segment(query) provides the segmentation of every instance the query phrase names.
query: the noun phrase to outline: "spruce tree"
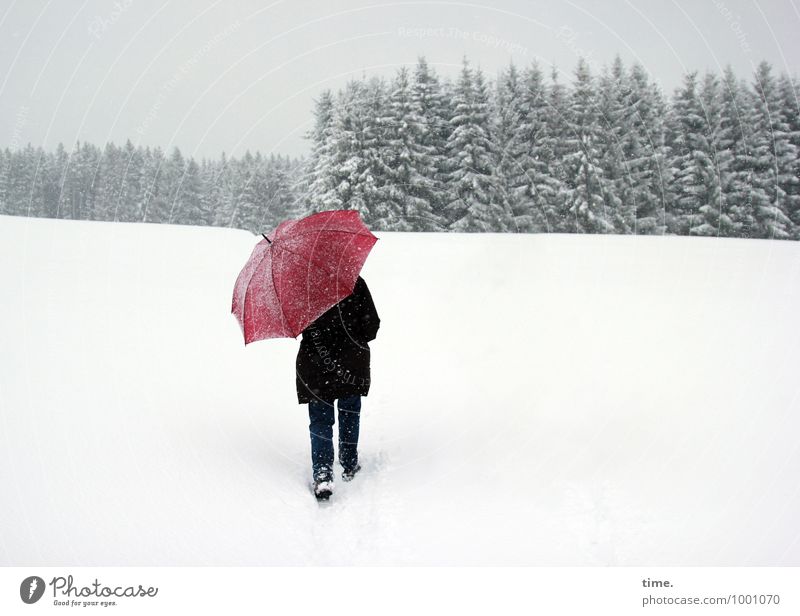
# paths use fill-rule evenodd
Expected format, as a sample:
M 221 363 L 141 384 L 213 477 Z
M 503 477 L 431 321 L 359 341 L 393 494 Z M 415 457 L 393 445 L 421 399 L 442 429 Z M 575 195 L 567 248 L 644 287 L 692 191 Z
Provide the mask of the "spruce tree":
M 166 217 L 164 221 L 170 224 L 174 224 L 176 218 L 180 216 L 181 206 L 181 183 L 186 166 L 185 160 L 178 146 L 173 146 L 171 153 L 164 165 L 165 169 L 164 178 L 167 197 L 165 211 Z
M 384 79 L 374 76 L 363 83 L 363 87 L 357 90 L 353 107 L 354 148 L 349 151 L 353 171 L 350 182 L 351 196 L 348 208 L 359 210 L 364 220 L 379 230 L 406 230 L 401 227 L 403 221 L 402 198 L 396 193 L 397 189 L 391 176 L 389 167 L 393 154 L 386 145 L 393 118 L 389 110 L 388 99 L 388 87 Z
M 322 195 L 314 209 L 357 209 L 368 224 L 381 219 L 381 212 L 370 211 L 368 205 L 376 189 L 374 178 L 370 173 L 368 156 L 374 153 L 366 152 L 364 145 L 366 119 L 364 116 L 369 106 L 373 112 L 382 105 L 379 100 L 374 100 L 370 106 L 366 100 L 366 87 L 362 81 L 350 80 L 346 85 L 344 91 L 339 91 L 335 101 L 331 134 L 332 144 L 330 158 L 328 189 Z M 380 90 L 374 87 L 374 99 L 379 98 Z
M 258 223 L 261 217 L 260 199 L 262 198 L 260 179 L 256 172 L 254 158 L 248 149 L 241 159 L 237 159 L 232 164 L 233 174 L 234 207 L 233 226 L 253 232 L 259 232 Z
M 305 212 L 295 212 L 295 204 L 291 188 L 292 183 L 290 161 L 271 153 L 266 168 L 266 188 L 267 202 L 261 228 L 275 228 L 282 220 L 303 217 Z
M 179 197 L 180 209 L 177 214 L 180 224 L 204 226 L 210 225 L 213 218 L 213 214 L 203 190 L 202 179 L 200 167 L 193 157 L 190 157 L 179 185 L 180 199 Z
M 783 73 L 778 80 L 778 86 L 781 104 L 781 113 L 785 123 L 785 129 L 794 154 L 785 161 L 781 177 L 782 188 L 786 196 L 786 210 L 787 216 L 792 222 L 792 227 L 791 235 L 793 239 L 800 240 L 800 102 L 798 102 L 798 82 Z
M 714 236 L 731 234 L 733 226 L 732 221 L 726 212 L 725 201 L 722 192 L 722 183 L 730 170 L 732 153 L 723 130 L 722 119 L 722 101 L 720 84 L 716 76 L 706 72 L 699 93 L 704 121 L 703 131 L 706 138 L 707 154 L 710 164 L 703 179 L 702 190 L 699 196 L 699 216 L 693 218 L 693 222 L 688 231 L 693 235 Z
M 534 129 L 531 125 L 532 116 L 525 90 L 524 79 L 512 62 L 506 70 L 500 72 L 496 88 L 493 117 L 494 125 L 493 129 L 494 139 L 498 152 L 498 164 L 496 172 L 499 187 L 498 198 L 509 218 L 511 230 L 519 232 L 530 232 L 536 229 L 533 202 L 529 195 L 530 179 L 527 171 L 537 163 L 531 161 L 532 137 L 531 133 Z
M 107 142 L 104 147 L 100 159 L 100 166 L 95 180 L 96 186 L 96 193 L 95 220 L 114 221 L 118 190 L 117 174 L 119 154 L 118 149 L 113 142 Z M 61 150 L 57 150 L 55 164 L 56 168 L 61 167 L 61 158 L 66 154 Z
M 412 90 L 412 99 L 418 109 L 422 131 L 418 138 L 420 165 L 423 175 L 430 183 L 429 211 L 422 215 L 415 228 L 420 231 L 439 231 L 446 229 L 447 221 L 444 208 L 449 201 L 446 180 L 447 171 L 445 154 L 447 141 L 450 133 L 450 114 L 444 87 L 435 73 L 429 67 L 424 57 L 419 57 L 415 69 Z
M 230 161 L 223 150 L 219 161 L 215 161 L 212 167 L 210 183 L 206 184 L 210 193 L 210 200 L 215 213 L 215 224 L 219 226 L 228 227 L 234 226 L 234 196 L 232 182 L 232 173 Z
M 706 78 L 705 94 L 703 98 L 707 109 L 712 109 L 708 116 L 715 118 L 715 123 L 707 123 L 712 136 L 711 143 L 718 180 L 719 196 L 717 201 L 701 205 L 702 222 L 691 231 L 695 234 L 712 235 L 731 237 L 739 235 L 747 217 L 746 207 L 747 189 L 742 179 L 742 172 L 744 167 L 745 125 L 746 103 L 743 99 L 741 89 L 729 65 L 724 71 L 723 78 L 719 83 L 718 102 L 708 100 L 709 96 L 714 90 L 713 82 Z
M 789 128 L 783 116 L 780 95 L 775 78 L 771 75 L 771 66 L 763 60 L 755 71 L 751 97 L 753 109 L 753 128 L 748 161 L 752 174 L 750 193 L 752 197 L 752 209 L 756 227 L 754 236 L 771 239 L 785 239 L 791 237 L 792 224 L 788 216 L 788 201 L 784 187 L 790 182 L 791 162 L 796 153 L 790 141 Z
M 633 186 L 626 157 L 625 147 L 627 139 L 631 139 L 633 131 L 633 116 L 635 109 L 631 103 L 631 90 L 621 58 L 617 54 L 610 69 L 605 67 L 598 79 L 597 94 L 598 122 L 599 130 L 597 136 L 598 157 L 601 174 L 600 182 L 606 220 L 613 228 L 613 232 L 628 234 L 634 232 L 636 225 L 635 201 L 632 192 Z
M 405 67 L 401 67 L 392 81 L 382 142 L 383 151 L 380 158 L 381 170 L 386 188 L 382 195 L 396 215 L 388 229 L 398 231 L 424 230 L 436 225 L 434 210 L 437 193 L 435 181 L 436 167 L 429 148 L 423 143 L 428 128 L 419 99 L 415 96 L 409 72 Z
M 159 146 L 152 149 L 146 148 L 143 157 L 143 167 L 142 176 L 144 195 L 142 222 L 151 222 L 162 223 L 168 221 L 168 212 L 170 207 L 168 183 L 165 177 L 167 173 L 164 152 Z
M 529 193 L 533 199 L 533 211 L 540 222 L 540 230 L 551 232 L 563 232 L 575 230 L 568 217 L 568 201 L 567 172 L 565 161 L 568 146 L 567 141 L 570 131 L 568 120 L 568 93 L 566 88 L 558 79 L 558 73 L 554 65 L 550 69 L 550 87 L 544 86 L 538 66 L 534 65 L 528 74 L 527 90 L 531 115 L 526 124 L 527 130 L 532 147 L 527 173 L 530 183 Z
M 128 139 L 122 149 L 121 156 L 121 176 L 122 184 L 116 220 L 127 222 L 142 222 L 145 203 L 145 193 L 142 176 L 143 166 L 143 158 L 141 149 L 134 146 L 132 142 Z
M 489 123 L 488 95 L 484 78 L 480 70 L 472 71 L 464 57 L 460 77 L 454 93 L 455 114 L 451 120 L 452 130 L 447 144 L 453 200 L 447 205 L 451 215 L 451 229 L 458 231 L 507 231 L 512 223 L 498 199 L 497 181 L 494 172 L 497 160 L 496 150 L 491 138 Z
M 668 209 L 667 231 L 674 234 L 689 235 L 691 229 L 703 224 L 701 207 L 713 202 L 717 191 L 715 187 L 716 177 L 708 135 L 708 127 L 703 106 L 697 90 L 697 71 L 685 74 L 683 87 L 676 92 L 668 122 L 667 141 L 669 158 L 668 163 L 671 169 L 669 192 L 672 207 Z
M 568 148 L 564 158 L 564 163 L 567 171 L 568 193 L 567 201 L 570 220 L 574 222 L 576 232 L 585 233 L 606 233 L 614 230 L 608 219 L 609 214 L 605 207 L 602 182 L 603 175 L 600 163 L 600 147 L 598 115 L 596 106 L 594 82 L 585 59 L 580 58 L 575 71 L 575 83 L 570 99 L 568 115 L 569 133 L 566 144 Z
M 526 208 L 529 218 L 529 231 L 534 232 L 546 232 L 552 230 L 550 226 L 554 221 L 548 221 L 548 212 L 553 217 L 551 209 L 558 191 L 557 181 L 551 174 L 552 151 L 548 143 L 548 118 L 550 103 L 542 72 L 538 64 L 534 62 L 524 70 L 522 77 L 522 93 L 523 101 L 520 106 L 520 115 L 518 132 L 522 147 L 517 163 L 520 169 L 520 178 L 523 188 L 520 197 Z
M 26 164 L 29 170 L 28 175 L 32 180 L 26 190 L 25 203 L 26 210 L 30 216 L 42 217 L 46 215 L 45 188 L 47 182 L 46 175 L 48 168 L 46 154 L 41 146 L 34 147 L 29 143 L 23 151 L 25 156 Z
M 304 169 L 302 185 L 297 188 L 307 190 L 307 198 L 311 208 L 326 209 L 325 196 L 335 191 L 334 176 L 332 168 L 335 143 L 333 139 L 334 99 L 332 92 L 328 89 L 321 93 L 314 106 L 314 128 L 306 133 L 305 138 L 311 140 L 311 152 Z
M 632 232 L 638 234 L 663 234 L 665 230 L 665 158 L 664 129 L 666 104 L 654 84 L 650 83 L 647 73 L 640 63 L 636 63 L 630 68 L 628 83 L 629 87 L 626 130 L 622 131 L 621 139 L 627 180 L 623 200 L 633 206 L 635 223 Z
M 64 219 L 75 219 L 79 218 L 81 193 L 79 153 L 81 143 L 77 140 L 68 154 L 64 165 L 59 170 L 61 175 L 59 197 L 57 209 L 57 217 Z M 32 173 L 30 177 L 29 189 L 33 190 L 34 178 Z M 33 206 L 31 215 L 35 216 L 38 208 Z M 27 202 L 32 205 L 31 200 L 32 192 L 29 192 Z M 31 171 L 35 170 L 36 166 L 31 166 Z
M 8 148 L 0 149 L 0 214 L 10 214 L 9 203 L 9 185 L 10 155 Z

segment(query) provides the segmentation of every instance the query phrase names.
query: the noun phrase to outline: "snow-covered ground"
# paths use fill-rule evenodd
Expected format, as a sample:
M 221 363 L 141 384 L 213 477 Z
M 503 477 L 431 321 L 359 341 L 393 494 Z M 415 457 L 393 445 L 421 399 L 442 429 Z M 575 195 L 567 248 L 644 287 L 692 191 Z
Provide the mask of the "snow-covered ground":
M 623 236 L 381 234 L 363 272 L 383 321 L 373 350 L 373 387 L 363 406 L 360 450 L 364 471 L 349 485 L 338 481 L 330 506 L 320 507 L 309 493 L 310 465 L 307 408 L 295 402 L 294 363 L 298 340 L 270 340 L 246 346 L 230 308 L 233 283 L 258 238 L 244 231 L 159 225 L 61 221 L 0 217 L 0 492 L 0 565 L 512 564 L 555 565 L 800 565 L 800 344 L 800 244 L 776 241 Z

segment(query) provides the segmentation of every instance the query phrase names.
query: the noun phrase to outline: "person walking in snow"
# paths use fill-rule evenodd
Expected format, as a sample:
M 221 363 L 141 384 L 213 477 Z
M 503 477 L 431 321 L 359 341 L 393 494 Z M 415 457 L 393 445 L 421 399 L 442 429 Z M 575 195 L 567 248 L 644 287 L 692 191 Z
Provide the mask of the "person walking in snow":
M 320 316 L 303 331 L 296 362 L 296 385 L 299 404 L 308 404 L 313 479 L 315 497 L 325 501 L 332 495 L 334 485 L 333 476 L 334 452 L 333 443 L 334 401 L 338 401 L 338 458 L 343 470 L 342 479 L 349 482 L 360 469 L 357 451 L 360 421 L 361 397 L 367 396 L 370 386 L 370 351 L 368 343 L 376 338 L 380 320 L 366 282 L 359 275 L 353 292 Z

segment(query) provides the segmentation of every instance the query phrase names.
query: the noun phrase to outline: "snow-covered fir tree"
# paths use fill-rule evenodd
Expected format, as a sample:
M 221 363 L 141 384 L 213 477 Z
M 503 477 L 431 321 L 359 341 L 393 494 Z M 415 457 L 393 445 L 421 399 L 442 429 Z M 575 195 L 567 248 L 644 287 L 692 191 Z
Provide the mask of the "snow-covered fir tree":
M 782 103 L 776 80 L 771 73 L 771 67 L 765 62 L 761 62 L 755 70 L 752 97 L 752 137 L 748 148 L 749 152 L 748 167 L 751 172 L 750 193 L 752 200 L 752 210 L 755 224 L 754 237 L 774 239 L 786 239 L 792 236 L 791 221 L 788 216 L 788 203 L 785 187 L 791 183 L 792 161 L 798 155 L 790 140 L 789 127 L 782 111 Z
M 80 142 L 76 142 L 73 146 L 72 150 L 68 153 L 66 164 L 61 171 L 61 176 L 57 210 L 57 217 L 67 219 L 78 219 L 81 208 L 81 193 L 82 191 L 80 161 L 78 154 L 80 151 Z M 38 208 L 34 206 L 32 210 L 37 212 Z M 34 185 L 32 182 L 31 186 L 33 189 Z
M 634 233 L 660 235 L 666 232 L 667 188 L 669 177 L 666 166 L 667 151 L 665 143 L 665 121 L 667 113 L 667 102 L 656 85 L 651 82 L 643 66 L 636 62 L 629 71 L 630 94 L 628 99 L 632 112 L 629 129 L 623 136 L 623 149 L 627 172 L 632 190 L 630 194 L 635 210 L 635 222 Z
M 208 177 L 209 184 L 206 185 L 206 191 L 210 197 L 210 201 L 215 211 L 215 226 L 232 227 L 234 224 L 234 194 L 231 165 L 226 153 L 222 152 L 220 160 L 211 165 Z
M 9 175 L 11 159 L 11 154 L 6 147 L 6 149 L 0 149 L 0 214 L 10 214 L 11 212 L 9 208 Z
M 45 211 L 46 206 L 44 201 L 45 197 L 44 192 L 44 173 L 46 172 L 45 153 L 40 145 L 35 147 L 29 144 L 26 147 L 26 156 L 33 168 L 33 180 L 27 191 L 25 206 L 34 215 L 41 215 L 41 212 Z
M 358 88 L 354 99 L 351 148 L 347 150 L 348 160 L 345 164 L 353 170 L 348 181 L 352 197 L 347 206 L 359 210 L 365 221 L 377 230 L 397 230 L 404 225 L 401 199 L 397 198 L 390 175 L 390 167 L 394 152 L 387 147 L 390 127 L 393 121 L 389 108 L 389 87 L 384 79 L 373 76 L 364 83 L 362 88 Z
M 550 225 L 557 219 L 553 209 L 559 189 L 559 180 L 553 175 L 555 156 L 548 130 L 551 107 L 548 90 L 544 82 L 544 76 L 537 62 L 533 62 L 523 73 L 522 95 L 523 101 L 519 108 L 520 114 L 517 136 L 521 148 L 517 161 L 524 190 L 521 194 L 523 207 L 527 212 L 531 232 L 547 232 L 556 229 Z
M 83 219 L 93 219 L 96 205 L 96 192 L 93 185 L 96 172 L 100 163 L 98 150 L 92 144 L 76 142 L 63 169 L 62 177 L 57 208 L 59 217 L 78 220 Z M 32 202 L 34 211 L 40 212 L 46 209 L 43 197 L 46 191 L 48 169 L 50 165 L 42 151 L 37 157 L 36 187 Z
M 288 160 L 284 161 L 282 157 L 271 152 L 268 158 L 264 158 L 264 165 L 260 172 L 264 189 L 265 201 L 258 227 L 266 230 L 274 228 L 283 220 L 298 217 L 294 209 L 295 203 L 292 195 L 291 182 L 291 166 Z
M 253 233 L 257 233 L 262 210 L 263 188 L 260 177 L 257 173 L 255 160 L 248 149 L 243 157 L 232 165 L 234 198 L 233 219 L 232 226 L 249 230 Z
M 176 205 L 181 208 L 176 215 L 190 224 L 201 226 L 209 226 L 213 220 L 213 213 L 210 208 L 207 197 L 203 190 L 200 165 L 191 157 L 186 164 L 178 185 L 177 192 Z
M 725 71 L 722 80 L 718 82 L 713 75 L 707 74 L 704 80 L 701 95 L 706 121 L 706 131 L 709 138 L 709 145 L 716 174 L 712 184 L 714 195 L 713 199 L 699 206 L 700 216 L 689 232 L 696 235 L 721 236 L 731 236 L 738 234 L 739 222 L 747 216 L 742 210 L 745 195 L 738 180 L 738 170 L 744 142 L 742 128 L 742 104 L 739 87 L 729 67 Z
M 601 171 L 600 186 L 607 220 L 615 232 L 628 234 L 633 232 L 636 224 L 635 204 L 632 193 L 633 185 L 630 178 L 624 147 L 627 134 L 632 133 L 635 108 L 631 102 L 631 88 L 621 58 L 616 55 L 610 70 L 605 66 L 597 82 L 597 117 L 598 127 L 597 140 L 598 160 Z
M 299 188 L 305 192 L 310 208 L 319 211 L 336 208 L 340 203 L 331 204 L 325 200 L 335 194 L 334 155 L 335 151 L 334 128 L 334 97 L 330 90 L 326 88 L 315 102 L 314 113 L 314 127 L 304 135 L 311 143 L 311 152 L 306 162 L 303 174 L 304 182 Z
M 96 195 L 95 216 L 94 220 L 113 220 L 115 212 L 116 198 L 115 183 L 114 179 L 119 155 L 117 146 L 112 142 L 106 142 L 101 154 L 99 166 L 94 175 L 93 182 Z M 62 143 L 57 150 L 57 159 L 63 148 Z M 61 168 L 61 163 L 57 161 L 56 166 Z
M 535 211 L 531 204 L 530 191 L 531 179 L 528 174 L 529 170 L 535 172 L 537 161 L 531 161 L 532 139 L 535 129 L 531 122 L 536 120 L 531 116 L 530 101 L 525 91 L 524 77 L 512 62 L 506 70 L 500 72 L 494 98 L 493 128 L 492 132 L 498 155 L 497 170 L 498 198 L 510 225 L 510 230 L 521 232 L 533 232 L 536 228 Z
M 567 150 L 563 158 L 567 176 L 567 200 L 570 223 L 574 225 L 573 231 L 583 233 L 605 233 L 613 231 L 603 196 L 603 171 L 600 164 L 601 142 L 594 82 L 587 63 L 581 58 L 575 71 L 575 81 L 568 109 L 568 122 L 569 130 L 566 145 Z
M 703 191 L 700 195 L 701 204 L 698 208 L 699 216 L 693 216 L 689 231 L 692 235 L 715 236 L 723 233 L 723 227 L 728 226 L 727 232 L 732 231 L 731 222 L 725 212 L 726 207 L 722 191 L 722 183 L 729 172 L 732 154 L 730 150 L 724 146 L 725 137 L 723 124 L 721 88 L 718 78 L 713 73 L 705 73 L 699 94 L 704 120 L 703 132 L 706 138 L 711 168 L 709 175 L 704 180 Z
M 445 209 L 447 203 L 446 162 L 445 154 L 447 141 L 451 131 L 450 124 L 451 114 L 445 87 L 429 66 L 424 57 L 419 57 L 415 69 L 412 90 L 412 99 L 418 110 L 421 132 L 418 136 L 419 151 L 418 155 L 423 176 L 430 182 L 429 209 L 418 220 L 414 230 L 422 231 L 441 231 L 448 225 Z
M 368 131 L 368 120 L 375 124 L 383 121 L 385 92 L 380 81 L 371 83 L 372 100 L 368 105 L 367 85 L 362 81 L 351 80 L 335 99 L 331 133 L 332 143 L 328 171 L 330 178 L 326 184 L 331 187 L 320 196 L 318 203 L 326 209 L 355 209 L 359 211 L 363 219 L 371 222 L 381 218 L 382 212 L 374 211 L 380 204 L 374 203 L 377 189 L 376 179 L 372 172 L 371 163 L 376 157 L 377 137 L 373 131 Z M 368 109 L 373 113 L 372 119 L 367 117 Z M 319 211 L 320 205 L 316 205 L 315 210 Z
M 116 220 L 123 222 L 137 222 L 142 220 L 145 206 L 145 194 L 142 175 L 143 167 L 143 153 L 141 149 L 134 146 L 129 138 L 121 150 L 121 168 L 119 169 L 121 186 L 118 203 L 117 215 Z
M 688 235 L 692 229 L 703 223 L 701 207 L 718 199 L 718 184 L 705 110 L 697 89 L 697 71 L 692 71 L 685 76 L 683 86 L 676 92 L 667 123 L 668 165 L 670 169 L 669 188 L 670 206 L 668 210 L 667 226 L 670 233 Z
M 437 195 L 436 174 L 437 170 L 430 146 L 425 145 L 424 140 L 428 127 L 419 98 L 415 94 L 408 68 L 402 67 L 391 84 L 391 92 L 388 99 L 380 162 L 382 166 L 383 188 L 381 194 L 395 215 L 390 225 L 383 227 L 387 230 L 406 231 L 434 226 L 438 223 L 434 211 Z
M 464 57 L 461 72 L 453 97 L 455 110 L 451 123 L 452 130 L 446 146 L 451 197 L 448 207 L 450 214 L 450 228 L 456 231 L 511 231 L 512 223 L 501 202 L 495 170 L 497 166 L 498 154 L 496 145 L 492 140 L 489 118 L 489 99 L 485 81 L 480 69 L 472 70 Z
M 786 195 L 786 206 L 787 214 L 794 228 L 793 239 L 800 240 L 800 99 L 800 82 L 782 73 L 778 80 L 782 111 L 789 141 L 795 152 L 795 157 L 786 161 L 786 168 L 782 174 L 783 188 Z
M 142 187 L 144 192 L 142 222 L 164 222 L 168 221 L 167 208 L 168 199 L 165 178 L 165 162 L 163 150 L 157 146 L 151 150 L 148 146 L 144 151 L 143 158 Z
M 549 194 L 543 191 L 539 193 L 548 232 L 575 232 L 575 219 L 570 217 L 569 206 L 570 189 L 568 184 L 569 174 L 565 161 L 569 148 L 568 141 L 572 137 L 569 119 L 569 93 L 565 85 L 560 80 L 556 66 L 550 66 L 550 83 L 547 93 L 547 104 L 545 118 L 545 128 L 538 154 L 540 160 L 544 162 L 550 187 Z
M 172 223 L 180 219 L 183 210 L 181 200 L 182 197 L 180 188 L 186 167 L 186 162 L 179 147 L 173 146 L 171 151 L 165 162 L 164 167 L 165 192 L 164 217 L 163 222 Z

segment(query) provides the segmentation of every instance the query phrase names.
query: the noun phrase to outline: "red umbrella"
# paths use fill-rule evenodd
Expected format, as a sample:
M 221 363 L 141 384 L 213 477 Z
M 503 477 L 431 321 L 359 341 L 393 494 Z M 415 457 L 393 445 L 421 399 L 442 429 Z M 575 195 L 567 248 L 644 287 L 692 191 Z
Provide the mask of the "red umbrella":
M 246 344 L 258 340 L 283 337 L 297 337 L 306 327 L 330 308 L 352 293 L 358 276 L 369 253 L 377 239 L 365 226 L 356 210 L 335 210 L 317 213 L 299 220 L 288 220 L 280 223 L 276 229 L 257 244 L 237 279 L 233 293 L 232 312 L 240 323 Z

